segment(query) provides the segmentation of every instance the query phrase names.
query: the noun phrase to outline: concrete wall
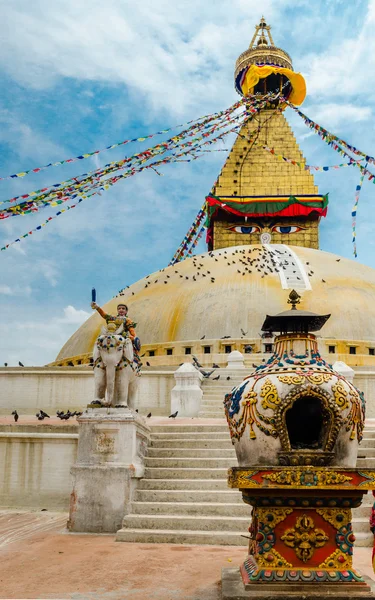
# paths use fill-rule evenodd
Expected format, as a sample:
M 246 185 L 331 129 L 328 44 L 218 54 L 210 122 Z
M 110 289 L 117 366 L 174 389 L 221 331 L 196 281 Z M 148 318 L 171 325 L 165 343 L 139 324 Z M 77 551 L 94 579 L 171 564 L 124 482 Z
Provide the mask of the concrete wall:
M 16 408 L 19 414 L 34 414 L 38 409 L 42 409 L 53 414 L 58 410 L 76 410 L 84 408 L 91 402 L 94 396 L 94 379 L 92 369 L 87 367 L 70 367 L 56 368 L 37 367 L 33 368 L 0 368 L 0 414 L 9 414 Z M 161 369 L 142 373 L 139 384 L 136 406 L 141 414 L 152 409 L 153 415 L 165 415 L 170 413 L 170 393 L 175 383 L 173 374 L 174 370 L 165 370 Z
M 72 484 L 70 469 L 75 462 L 77 450 L 78 433 L 38 433 L 30 427 L 31 431 L 0 431 L 0 472 L 1 476 L 0 495 L 0 506 L 7 507 L 46 509 L 51 510 L 68 510 Z

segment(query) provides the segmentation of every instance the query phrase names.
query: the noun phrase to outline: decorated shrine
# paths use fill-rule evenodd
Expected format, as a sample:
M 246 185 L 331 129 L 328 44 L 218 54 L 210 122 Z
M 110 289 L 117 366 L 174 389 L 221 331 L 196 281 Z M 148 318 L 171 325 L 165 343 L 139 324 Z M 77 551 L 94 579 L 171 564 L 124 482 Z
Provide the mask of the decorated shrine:
M 239 466 L 229 470 L 228 486 L 241 489 L 244 502 L 253 506 L 250 534 L 249 555 L 240 569 L 245 590 L 262 583 L 265 591 L 268 584 L 295 583 L 308 594 L 312 584 L 351 584 L 353 596 L 366 585 L 360 574 L 352 568 L 352 557 L 355 538 L 352 530 L 351 509 L 360 506 L 364 493 L 375 488 L 375 471 L 356 468 L 357 452 L 365 422 L 365 398 L 352 383 L 337 372 L 320 356 L 315 335 L 330 317 L 296 309 L 300 296 L 294 290 L 288 295 L 291 309 L 265 319 L 262 330 L 277 332 L 274 352 L 267 362 L 261 365 L 225 398 L 225 411 Z M 280 586 L 280 595 L 286 594 Z

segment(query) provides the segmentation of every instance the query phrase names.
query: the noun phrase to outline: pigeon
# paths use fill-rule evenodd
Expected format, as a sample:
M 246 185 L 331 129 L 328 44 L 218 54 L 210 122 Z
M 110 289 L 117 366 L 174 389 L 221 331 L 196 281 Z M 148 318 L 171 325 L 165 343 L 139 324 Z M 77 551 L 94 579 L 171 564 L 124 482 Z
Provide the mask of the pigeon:
M 69 366 L 74 367 L 74 363 L 71 361 L 70 361 L 66 364 Z
M 227 381 L 231 379 L 229 375 L 226 379 L 227 379 Z
M 62 414 L 60 417 L 61 420 L 67 420 L 72 416 L 69 410 L 68 410 L 66 414 Z
M 151 366 L 149 362 L 147 361 L 146 360 L 146 364 L 149 368 Z
M 253 363 L 252 362 L 252 367 L 255 368 L 257 368 L 257 365 Z
M 248 332 L 245 332 L 241 327 L 241 332 L 243 336 L 246 336 Z
M 336 259 L 336 262 L 340 262 L 341 259 Z
M 168 416 L 170 417 L 167 418 L 174 418 L 172 419 L 176 418 L 176 417 L 178 413 L 178 411 L 176 411 L 176 412 Z
M 40 409 L 39 414 L 43 416 L 43 418 L 50 418 L 50 417 L 47 413 L 42 410 L 41 411 Z
M 18 364 L 20 367 L 24 367 L 24 364 L 20 361 L 19 360 Z
M 205 335 L 204 335 L 199 339 L 204 340 L 205 339 Z
M 323 283 L 327 283 L 326 282 L 323 278 L 322 281 Z
M 218 365 L 215 363 L 214 362 L 212 366 L 214 369 L 219 368 L 220 368 L 219 365 Z
M 138 413 L 139 412 L 138 409 L 134 409 L 136 410 L 134 411 Z
M 219 380 L 220 379 L 220 375 L 218 375 L 218 376 L 213 378 L 213 380 Z
M 7 367 L 8 365 L 8 363 L 4 363 L 4 367 Z
M 197 358 L 193 355 L 193 357 L 192 355 L 193 361 L 197 367 L 202 368 L 202 366 L 199 362 Z
M 204 378 L 209 378 L 215 370 L 207 371 L 205 371 L 201 370 L 201 372 Z
M 14 417 L 14 421 L 17 422 L 19 418 L 19 416 L 17 412 L 17 410 L 15 410 L 11 413 Z
M 41 421 L 42 419 L 43 421 L 45 417 L 40 413 L 37 413 L 35 416 Z
M 147 416 L 147 418 L 150 418 L 152 415 L 151 411 Z

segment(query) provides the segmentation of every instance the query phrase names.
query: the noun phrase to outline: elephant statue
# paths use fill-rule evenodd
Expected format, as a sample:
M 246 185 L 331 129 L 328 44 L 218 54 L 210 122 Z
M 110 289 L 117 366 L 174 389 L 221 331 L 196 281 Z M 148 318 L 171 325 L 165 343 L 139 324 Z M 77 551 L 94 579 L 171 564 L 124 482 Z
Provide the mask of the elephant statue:
M 123 332 L 123 325 L 116 329 L 113 322 L 109 322 L 106 327 L 103 327 L 101 333 L 96 341 L 93 354 L 95 383 L 95 398 L 94 402 L 108 407 L 123 406 L 133 408 L 140 375 L 138 363 L 134 359 L 134 353 L 132 341 Z

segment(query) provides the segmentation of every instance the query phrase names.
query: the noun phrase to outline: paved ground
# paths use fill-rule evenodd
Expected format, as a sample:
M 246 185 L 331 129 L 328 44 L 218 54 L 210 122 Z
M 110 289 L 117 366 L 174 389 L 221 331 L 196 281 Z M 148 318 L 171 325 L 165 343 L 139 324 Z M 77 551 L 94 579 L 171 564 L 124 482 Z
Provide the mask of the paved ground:
M 63 528 L 67 516 L 60 513 L 7 511 L 0 511 L 0 599 L 101 600 L 219 600 L 221 596 L 220 589 L 221 567 L 239 565 L 245 557 L 245 549 L 240 547 L 192 546 L 117 543 L 112 535 L 70 534 Z M 359 548 L 355 555 L 355 567 L 375 579 L 371 566 L 371 548 Z

